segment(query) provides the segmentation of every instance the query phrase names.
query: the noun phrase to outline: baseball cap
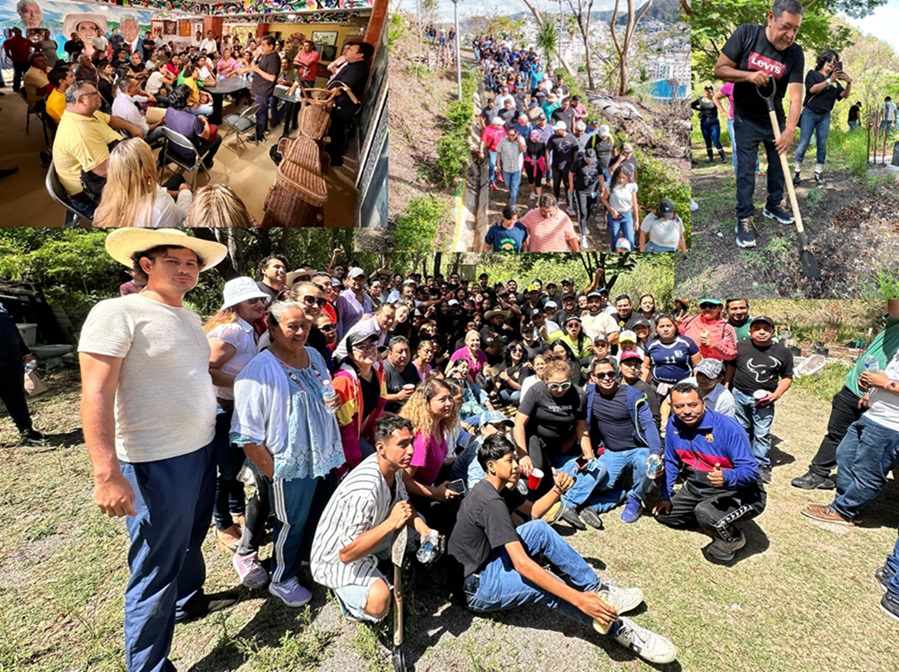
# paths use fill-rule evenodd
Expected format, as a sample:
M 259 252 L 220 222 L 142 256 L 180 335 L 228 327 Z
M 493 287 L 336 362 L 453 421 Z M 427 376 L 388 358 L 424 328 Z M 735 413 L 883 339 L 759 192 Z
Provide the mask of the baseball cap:
M 635 332 L 628 330 L 623 330 L 619 335 L 619 342 L 627 341 L 637 343 L 637 338 Z
M 574 280 L 569 277 L 565 277 L 561 282 L 563 284 L 574 284 Z
M 601 137 L 608 137 L 610 134 L 610 127 L 604 124 L 599 126 L 598 132 Z
M 765 316 L 759 316 L 753 317 L 750 321 L 750 328 L 753 324 L 761 322 L 766 323 L 772 327 L 772 328 L 776 326 L 774 321 L 772 318 Z
M 365 276 L 365 272 L 362 268 L 358 267 L 353 267 L 348 273 L 348 278 L 352 279 L 361 276 Z
M 546 301 L 544 305 L 544 310 L 548 309 L 549 308 L 558 308 L 558 304 L 554 301 Z
M 584 159 L 586 163 L 591 164 L 596 161 L 597 157 L 595 150 L 589 147 L 584 154 Z
M 569 293 L 564 294 L 562 298 L 563 302 L 571 300 L 572 301 L 576 300 L 576 297 L 574 293 L 569 292 Z
M 723 366 L 723 362 L 720 360 L 712 358 L 705 358 L 700 361 L 694 369 L 694 373 L 701 373 L 711 379 L 717 378 L 722 374 Z
M 594 344 L 595 343 L 600 341 L 608 343 L 610 341 L 609 340 L 606 334 L 602 333 L 598 333 L 593 339 Z
M 597 297 L 601 297 L 601 293 L 599 291 L 593 290 L 595 291 L 592 291 L 587 294 L 587 298 L 589 299 L 595 296 Z
M 624 350 L 619 356 L 619 361 L 621 362 L 629 360 L 637 360 L 642 361 L 643 358 L 640 355 L 636 350 Z
M 567 125 L 566 123 L 562 121 L 558 121 L 553 125 L 553 129 L 556 130 L 567 130 Z
M 716 298 L 702 298 L 699 303 L 701 308 L 703 304 L 710 304 L 722 306 L 723 304 L 723 300 Z
M 664 218 L 671 218 L 674 214 L 674 205 L 670 200 L 666 198 L 662 198 L 659 203 L 659 214 Z
M 504 424 L 508 426 L 513 426 L 514 422 L 499 411 L 495 410 L 489 410 L 480 414 L 477 421 L 477 426 L 482 426 L 488 424 Z

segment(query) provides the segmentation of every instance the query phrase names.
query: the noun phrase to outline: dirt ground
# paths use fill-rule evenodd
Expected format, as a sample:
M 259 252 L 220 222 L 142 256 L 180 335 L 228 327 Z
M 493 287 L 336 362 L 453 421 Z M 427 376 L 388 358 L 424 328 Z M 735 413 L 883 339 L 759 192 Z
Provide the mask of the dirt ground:
M 704 149 L 696 151 L 695 156 L 700 163 L 692 170 L 693 199 L 701 206 L 694 214 L 693 236 L 690 255 L 679 255 L 675 280 L 678 292 L 686 296 L 715 295 L 738 295 L 750 298 L 851 298 L 864 296 L 871 292 L 872 274 L 877 265 L 895 269 L 899 263 L 899 186 L 870 188 L 840 165 L 826 173 L 827 183 L 823 190 L 815 187 L 808 167 L 796 194 L 811 249 L 821 270 L 822 279 L 819 283 L 803 278 L 799 264 L 798 240 L 794 224 L 783 225 L 761 215 L 767 192 L 765 175 L 757 178 L 754 198 L 757 247 L 741 250 L 735 243 L 735 204 L 736 182 L 733 176 L 730 149 L 726 147 L 727 160 L 709 165 L 705 161 Z M 762 171 L 768 168 L 762 159 Z
M 798 514 L 807 501 L 828 503 L 832 493 L 794 490 L 788 480 L 803 473 L 825 430 L 828 405 L 797 388 L 779 402 L 775 422 L 774 476 L 765 513 L 747 527 L 748 546 L 732 564 L 719 566 L 705 561 L 701 550 L 709 540 L 699 533 L 668 530 L 645 516 L 630 526 L 619 521 L 617 511 L 604 515 L 606 530 L 574 533 L 563 525 L 557 529 L 605 577 L 644 589 L 646 603 L 631 615 L 638 623 L 665 633 L 679 646 L 680 656 L 667 670 L 783 670 L 815 672 L 844 669 L 888 672 L 895 669 L 895 646 L 899 626 L 878 610 L 881 591 L 871 574 L 895 543 L 899 490 L 894 480 L 857 528 L 815 524 Z M 37 426 L 50 435 L 49 447 L 0 449 L 7 476 L 0 494 L 0 516 L 4 522 L 0 561 L 0 670 L 17 671 L 122 670 L 122 598 L 127 575 L 124 523 L 101 516 L 92 503 L 92 478 L 80 431 L 77 374 L 69 371 L 48 376 L 52 392 L 30 401 Z M 414 566 L 407 595 L 406 655 L 419 672 L 440 672 L 559 669 L 575 672 L 652 669 L 615 644 L 542 608 L 528 607 L 491 617 L 473 614 L 448 601 L 444 577 Z M 199 621 L 177 626 L 171 657 L 180 671 L 261 670 L 389 671 L 389 626 L 377 629 L 343 620 L 333 599 L 320 587 L 313 587 L 314 598 L 307 612 L 286 608 L 265 593 L 241 590 L 242 600 L 235 608 Z M 208 569 L 207 592 L 236 587 L 229 556 L 218 548 L 211 532 L 204 549 Z M 15 442 L 8 418 L 0 416 L 0 446 Z

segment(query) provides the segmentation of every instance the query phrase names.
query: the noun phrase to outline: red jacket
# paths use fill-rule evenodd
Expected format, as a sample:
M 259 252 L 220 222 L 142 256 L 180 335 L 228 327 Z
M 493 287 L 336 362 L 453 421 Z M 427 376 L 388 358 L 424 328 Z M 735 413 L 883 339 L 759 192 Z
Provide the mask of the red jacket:
M 709 321 L 704 320 L 700 314 L 696 316 L 684 318 L 679 327 L 680 334 L 691 338 L 699 347 L 702 358 L 711 358 L 726 361 L 735 359 L 737 352 L 736 348 L 737 340 L 735 329 L 723 317 Z M 699 340 L 703 330 L 708 331 L 709 345 L 702 345 Z

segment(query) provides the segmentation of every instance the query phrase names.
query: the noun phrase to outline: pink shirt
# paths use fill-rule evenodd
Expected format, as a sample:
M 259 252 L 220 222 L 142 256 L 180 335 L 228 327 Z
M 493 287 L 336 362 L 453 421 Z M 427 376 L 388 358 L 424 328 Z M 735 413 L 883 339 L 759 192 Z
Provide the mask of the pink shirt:
M 528 252 L 571 252 L 568 242 L 577 241 L 577 236 L 570 218 L 561 208 L 557 208 L 555 217 L 548 219 L 544 219 L 539 210 L 535 208 L 525 215 L 520 221 L 528 231 Z
M 318 52 L 313 51 L 308 54 L 304 52 L 299 52 L 295 58 L 294 63 L 299 69 L 299 79 L 302 81 L 315 81 L 317 74 L 317 67 L 320 57 Z
M 729 109 L 728 111 L 729 119 L 734 120 L 734 99 L 733 95 L 734 83 L 728 82 L 719 89 L 720 93 L 724 95 L 728 98 L 729 102 Z
M 506 136 L 506 132 L 502 126 L 498 127 L 491 125 L 489 125 L 483 129 L 481 139 L 488 151 L 496 151 L 499 142 Z
M 427 485 L 434 485 L 448 452 L 448 446 L 444 437 L 438 442 L 434 436 L 426 436 L 417 431 L 413 441 L 414 451 L 410 466 L 417 467 L 414 480 Z
M 474 362 L 467 347 L 463 347 L 452 354 L 449 361 L 456 361 L 462 358 L 469 363 L 469 376 L 472 382 L 476 382 L 477 375 L 482 371 L 487 362 L 486 354 L 480 350 L 477 351 Z

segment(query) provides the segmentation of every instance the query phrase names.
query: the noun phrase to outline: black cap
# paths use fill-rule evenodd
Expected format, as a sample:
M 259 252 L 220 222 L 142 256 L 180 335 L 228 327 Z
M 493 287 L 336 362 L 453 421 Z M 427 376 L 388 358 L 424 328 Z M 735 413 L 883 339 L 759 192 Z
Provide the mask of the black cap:
M 595 150 L 589 147 L 584 154 L 584 159 L 586 163 L 591 164 L 597 160 L 597 156 Z
M 674 207 L 673 202 L 666 198 L 662 198 L 659 203 L 659 213 L 662 217 L 669 218 L 674 215 Z
M 757 317 L 753 317 L 750 321 L 750 327 L 756 323 L 763 322 L 769 324 L 773 328 L 776 326 L 775 321 L 771 317 L 763 316 L 759 316 Z
M 562 301 L 569 301 L 567 300 L 575 301 L 577 296 L 573 293 L 570 292 L 565 294 L 562 297 Z
M 574 284 L 574 282 L 569 276 L 568 278 L 564 278 L 561 282 L 563 283 L 561 284 Z

